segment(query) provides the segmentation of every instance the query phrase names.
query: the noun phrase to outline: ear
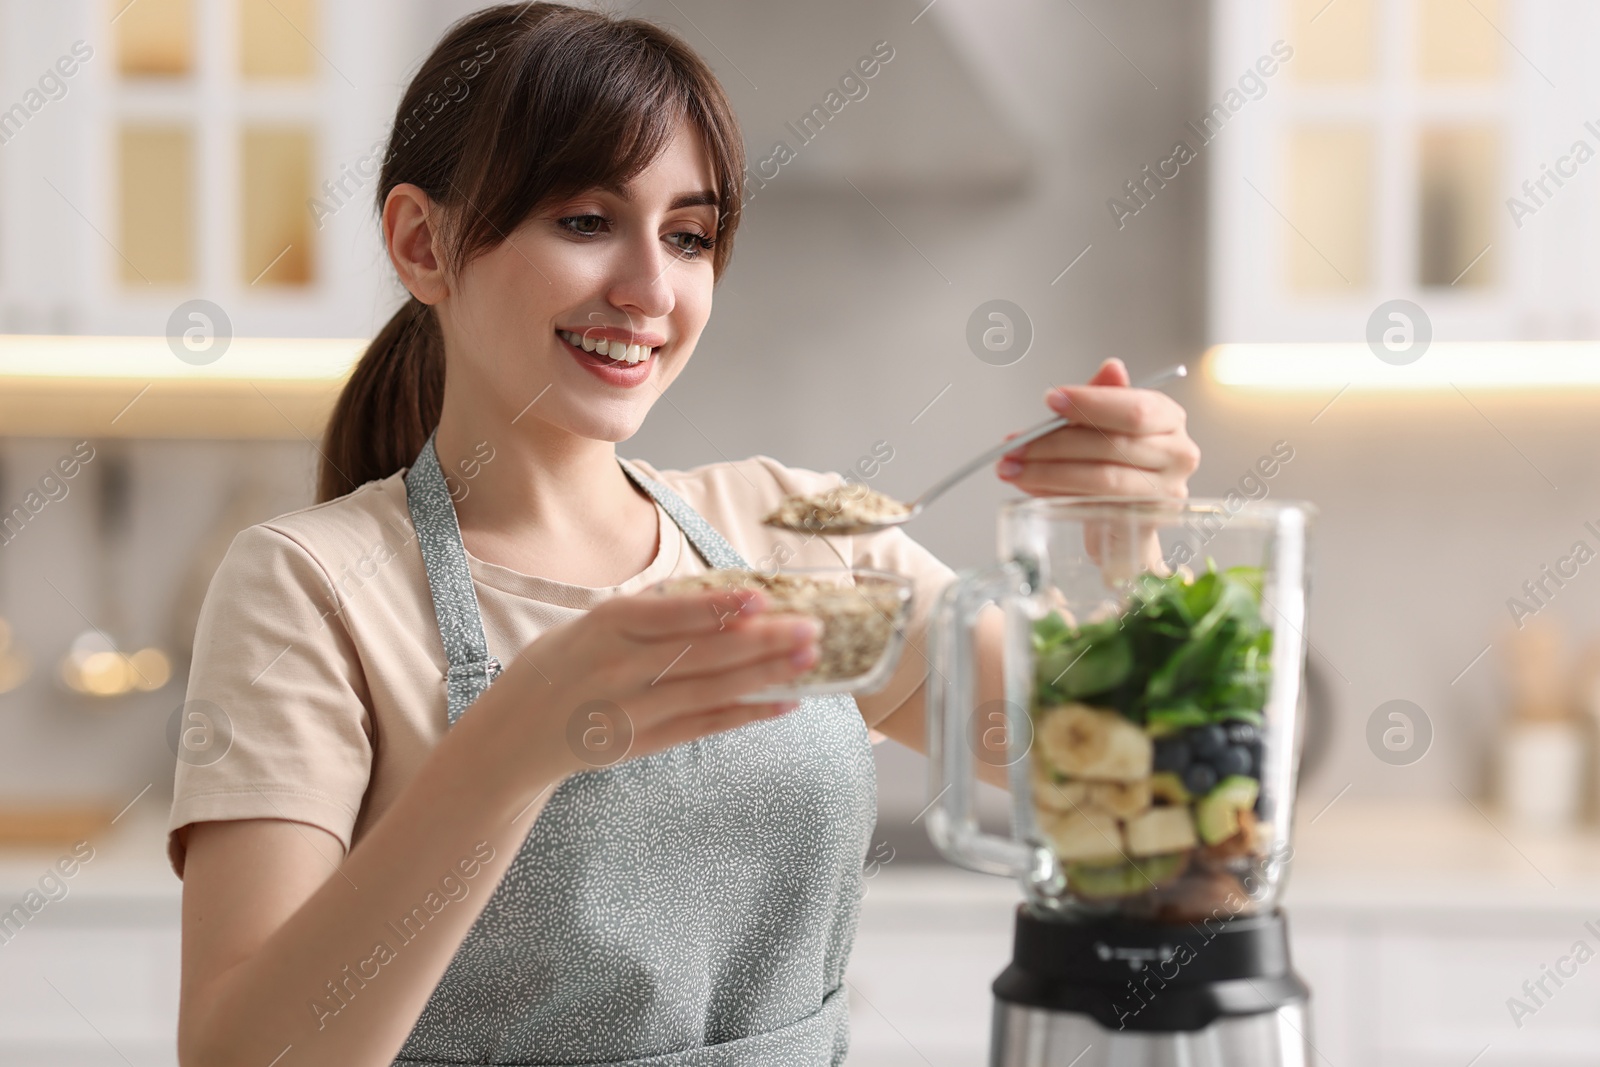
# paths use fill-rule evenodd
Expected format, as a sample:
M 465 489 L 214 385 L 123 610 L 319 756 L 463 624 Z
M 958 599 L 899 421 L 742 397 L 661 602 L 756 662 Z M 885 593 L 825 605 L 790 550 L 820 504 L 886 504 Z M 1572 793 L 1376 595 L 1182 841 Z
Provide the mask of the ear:
M 437 204 L 418 186 L 403 182 L 395 186 L 386 197 L 382 215 L 383 232 L 389 257 L 402 283 L 413 296 L 423 303 L 433 305 L 449 294 L 449 284 L 444 272 L 440 226 L 442 214 Z
M 1086 384 L 1093 385 L 1128 386 L 1131 380 L 1126 367 L 1119 357 L 1110 357 L 1103 362 L 1095 374 Z

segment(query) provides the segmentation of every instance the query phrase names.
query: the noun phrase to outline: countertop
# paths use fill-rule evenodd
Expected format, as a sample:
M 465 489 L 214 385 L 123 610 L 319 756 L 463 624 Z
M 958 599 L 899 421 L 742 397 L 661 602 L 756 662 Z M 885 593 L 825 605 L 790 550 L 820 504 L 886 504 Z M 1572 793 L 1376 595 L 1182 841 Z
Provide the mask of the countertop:
M 166 805 L 145 800 L 131 807 L 112 826 L 86 840 L 94 851 L 87 861 L 78 860 L 78 870 L 70 877 L 61 879 L 67 887 L 66 896 L 45 906 L 49 909 L 69 909 L 81 914 L 110 907 L 124 913 L 130 908 L 169 913 L 181 898 L 181 883 L 172 872 L 165 853 L 165 827 L 168 811 Z M 57 871 L 57 860 L 74 856 L 71 844 L 0 848 L 0 908 L 8 908 L 30 890 L 40 890 L 40 878 Z
M 1343 798 L 1319 811 L 1306 804 L 1300 812 L 1285 903 L 1289 908 L 1364 910 L 1369 908 L 1573 910 L 1592 909 L 1600 898 L 1600 831 L 1590 828 L 1572 832 L 1544 833 L 1518 828 L 1487 807 L 1458 803 Z M 69 882 L 70 897 L 87 900 L 174 901 L 181 896 L 181 882 L 171 873 L 165 854 L 165 806 L 143 803 L 128 811 L 111 830 L 91 841 L 95 854 Z M 1011 880 L 978 875 L 946 865 L 895 863 L 890 860 L 869 877 L 870 892 L 885 900 L 989 903 L 1020 899 L 1020 890 Z M 0 848 L 0 901 L 14 901 L 32 887 L 70 847 Z

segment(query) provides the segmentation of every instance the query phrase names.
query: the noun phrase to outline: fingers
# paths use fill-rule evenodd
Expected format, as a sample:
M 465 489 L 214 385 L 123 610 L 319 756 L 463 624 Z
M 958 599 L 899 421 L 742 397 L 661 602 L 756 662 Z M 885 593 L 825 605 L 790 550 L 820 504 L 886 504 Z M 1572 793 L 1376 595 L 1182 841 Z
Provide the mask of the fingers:
M 815 653 L 821 630 L 821 622 L 809 616 L 789 613 L 750 617 L 738 626 L 731 626 L 719 632 L 654 641 L 638 653 L 650 672 L 644 679 L 654 685 L 668 676 L 677 679 L 721 673 L 731 668 L 757 663 L 775 656 Z
M 1021 472 L 1004 480 L 1032 495 L 1152 496 L 1169 497 L 1186 495 L 1186 478 L 1172 473 L 1150 471 L 1121 464 L 1089 461 L 1059 461 L 1024 462 Z
M 1098 386 L 1128 386 L 1131 380 L 1126 366 L 1120 358 L 1110 357 L 1103 362 L 1087 384 Z
M 770 600 L 760 589 L 725 589 L 669 594 L 651 589 L 632 595 L 611 598 L 594 609 L 614 617 L 620 633 L 636 641 L 659 641 L 674 638 L 691 639 L 695 636 L 716 633 L 744 619 L 757 616 L 769 606 Z
M 1102 431 L 1085 426 L 1068 426 L 1046 435 L 1008 454 L 1027 462 L 1062 460 L 1120 463 L 1153 471 L 1159 471 L 1176 465 L 1186 449 L 1182 448 L 1183 438 L 1178 434 L 1138 435 Z
M 1184 427 L 1186 418 L 1184 409 L 1176 400 L 1156 390 L 1102 385 L 1068 385 L 1051 391 L 1047 398 L 1052 409 L 1068 418 L 1109 433 L 1145 434 L 1173 432 Z
M 816 663 L 817 649 L 812 644 L 807 657 L 797 660 L 785 652 L 708 675 L 676 676 L 671 670 L 647 686 L 625 706 L 640 720 L 653 720 L 725 706 L 746 695 L 771 686 L 790 683 Z

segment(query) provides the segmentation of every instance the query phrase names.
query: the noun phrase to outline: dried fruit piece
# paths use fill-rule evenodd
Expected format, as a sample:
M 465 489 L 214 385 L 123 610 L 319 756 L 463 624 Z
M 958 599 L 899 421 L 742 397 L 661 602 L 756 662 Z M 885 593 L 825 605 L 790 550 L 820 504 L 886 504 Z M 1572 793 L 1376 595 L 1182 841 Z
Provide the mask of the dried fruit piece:
M 1236 860 L 1264 854 L 1264 837 L 1253 811 L 1246 809 L 1238 813 L 1239 831 L 1220 842 L 1207 845 L 1201 852 L 1201 858 L 1207 866 L 1216 867 L 1225 866 Z
M 1228 872 L 1191 868 L 1185 876 L 1156 894 L 1155 920 L 1163 922 L 1198 922 L 1208 919 L 1224 919 L 1237 915 L 1252 915 L 1257 907 L 1239 879 Z

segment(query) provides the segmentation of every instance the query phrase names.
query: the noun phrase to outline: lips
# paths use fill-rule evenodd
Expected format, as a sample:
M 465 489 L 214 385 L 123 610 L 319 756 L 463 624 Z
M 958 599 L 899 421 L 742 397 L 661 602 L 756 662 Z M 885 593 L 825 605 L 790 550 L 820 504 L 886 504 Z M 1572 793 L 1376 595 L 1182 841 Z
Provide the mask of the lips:
M 642 345 L 637 347 L 649 353 L 631 362 L 608 355 L 602 355 L 595 351 L 585 351 L 581 343 L 575 344 L 570 338 L 574 335 L 569 331 L 557 331 L 558 336 L 565 348 L 581 366 L 609 384 L 624 387 L 631 387 L 643 383 L 651 374 L 656 361 L 654 357 L 660 346 L 653 346 L 647 349 Z M 624 348 L 623 342 L 606 339 L 607 347 L 614 351 L 619 348 Z

